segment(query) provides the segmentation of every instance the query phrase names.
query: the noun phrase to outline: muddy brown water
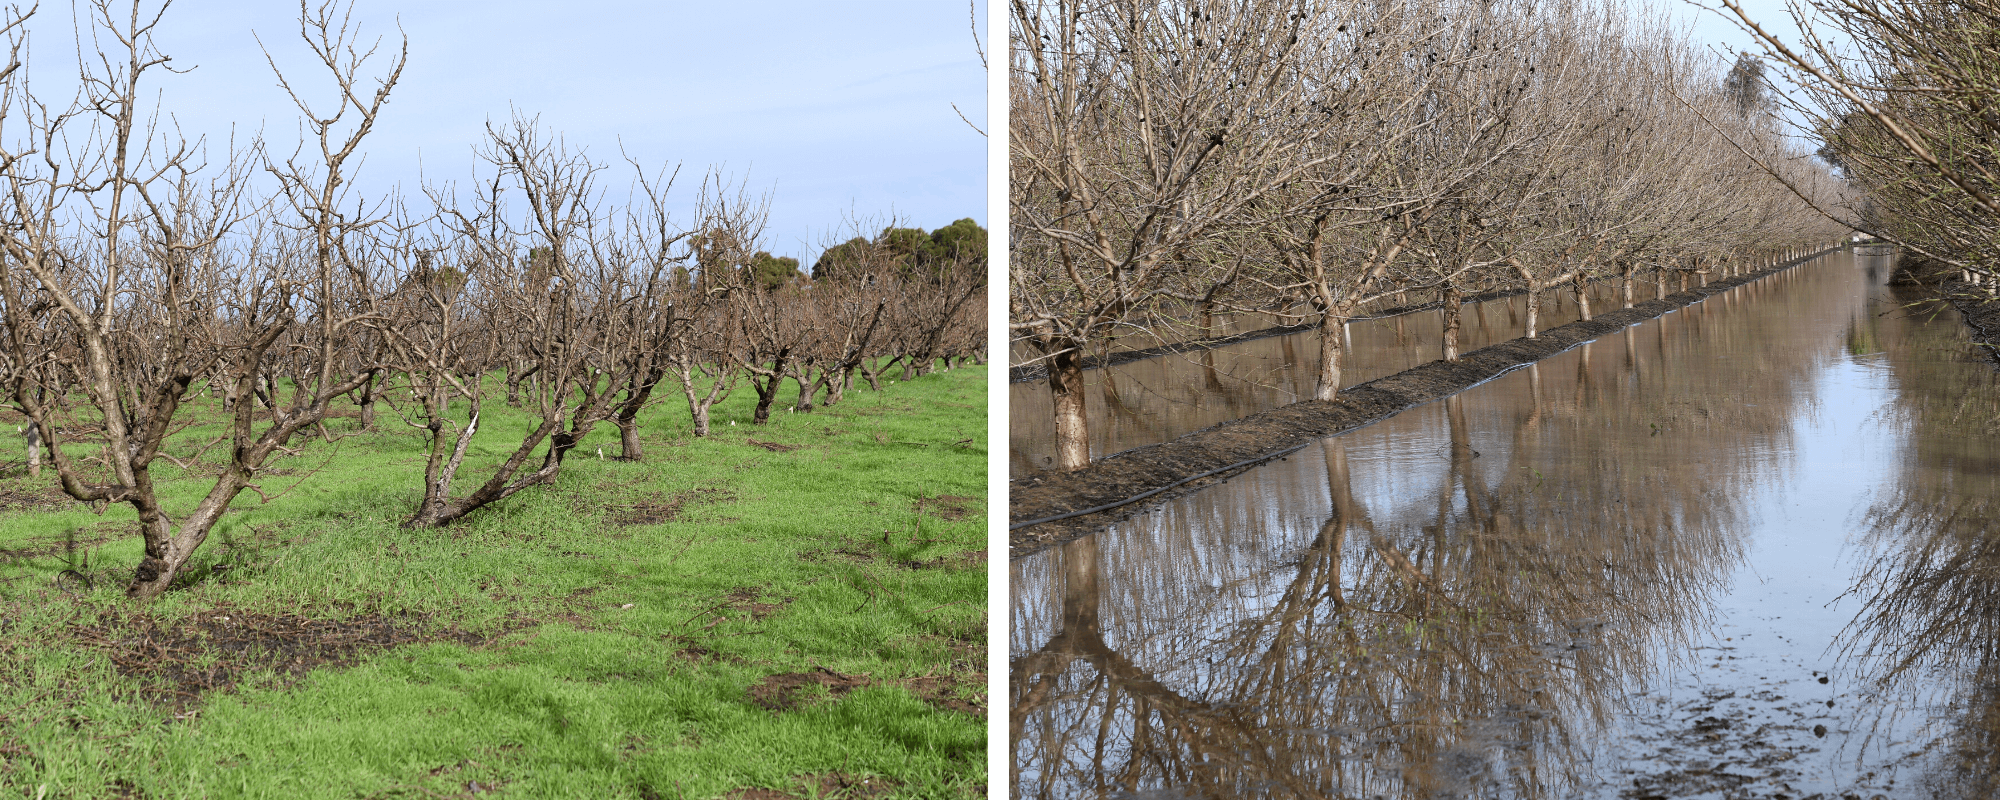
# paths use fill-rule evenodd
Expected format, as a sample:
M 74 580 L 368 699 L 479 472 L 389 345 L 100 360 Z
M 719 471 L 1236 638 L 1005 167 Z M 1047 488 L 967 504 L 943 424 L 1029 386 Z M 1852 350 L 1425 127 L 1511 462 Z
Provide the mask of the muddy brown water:
M 1309 332 L 1251 340 L 1203 351 L 1157 357 L 1085 372 L 1086 406 L 1095 458 L 1173 439 L 1187 433 L 1310 397 L 1316 380 L 1312 361 L 1317 355 L 1318 333 Z M 1350 387 L 1441 358 L 1443 323 L 1442 311 L 1430 310 L 1351 322 L 1347 327 L 1348 360 L 1343 371 L 1343 387 Z M 1045 379 L 1012 384 L 1009 389 L 1011 475 L 1019 476 L 1046 469 L 1053 461 L 1053 408 Z M 1467 352 L 1525 334 L 1526 299 L 1518 296 L 1465 304 L 1461 318 L 1460 352 Z M 1545 291 L 1538 325 L 1544 330 L 1581 319 L 1570 291 Z M 1609 282 L 1590 287 L 1591 308 L 1599 312 L 1621 307 L 1619 289 Z M 1257 316 L 1234 319 L 1216 329 L 1220 336 L 1259 328 L 1273 320 Z M 1651 299 L 1657 291 L 1653 283 L 1638 280 L 1634 285 L 1635 299 Z M 1157 339 L 1134 337 L 1133 347 L 1115 342 L 1114 351 L 1158 344 Z M 1015 353 L 1016 363 L 1025 362 L 1026 353 Z
M 1839 254 L 1735 290 L 1302 451 L 1074 542 L 1012 562 L 1010 726 L 1014 796 L 1026 798 L 1845 798 L 1994 797 L 2000 762 L 2000 456 L 2000 379 L 1949 308 L 1915 304 L 1885 284 L 1888 260 Z

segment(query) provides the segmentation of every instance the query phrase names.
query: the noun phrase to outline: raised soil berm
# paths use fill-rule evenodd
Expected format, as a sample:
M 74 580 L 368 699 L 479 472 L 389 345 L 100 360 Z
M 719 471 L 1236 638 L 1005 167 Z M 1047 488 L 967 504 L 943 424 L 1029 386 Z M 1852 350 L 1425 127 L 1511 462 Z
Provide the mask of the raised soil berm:
M 1318 439 L 1370 424 L 1412 407 L 1456 393 L 1504 373 L 1824 255 L 1830 248 L 1746 275 L 1714 281 L 1702 286 L 1548 330 L 1535 339 L 1519 338 L 1463 354 L 1458 362 L 1435 361 L 1346 389 L 1334 401 L 1303 401 L 1230 421 L 1162 443 L 1112 454 L 1075 473 L 1042 473 L 1009 481 L 1010 554 L 1014 559 L 1095 532 L 1166 500 L 1211 485 Z

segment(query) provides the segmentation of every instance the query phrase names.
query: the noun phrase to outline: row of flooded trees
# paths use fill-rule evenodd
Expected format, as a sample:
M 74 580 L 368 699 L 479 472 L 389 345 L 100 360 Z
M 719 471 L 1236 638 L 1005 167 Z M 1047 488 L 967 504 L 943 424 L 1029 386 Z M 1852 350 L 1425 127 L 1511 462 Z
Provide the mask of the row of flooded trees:
M 1085 355 L 1115 336 L 1141 332 L 1166 341 L 1206 337 L 1217 316 L 1257 312 L 1321 330 L 1316 399 L 1333 400 L 1341 384 L 1343 324 L 1384 297 L 1413 293 L 1438 299 L 1446 313 L 1444 357 L 1457 358 L 1455 321 L 1461 299 L 1485 291 L 1526 291 L 1530 336 L 1543 292 L 1572 289 L 1590 317 L 1583 287 L 1595 280 L 1619 279 L 1630 307 L 1636 278 L 1665 283 L 1738 273 L 1784 249 L 1841 235 L 1785 184 L 1832 198 L 1840 187 L 1776 130 L 1755 61 L 1719 62 L 1654 11 L 1598 1 L 1445 3 L 1266 0 L 1092 3 L 1044 0 L 1014 3 L 1010 115 L 1011 325 L 1017 356 L 1045 363 L 1055 409 L 1057 469 L 1075 470 L 1090 462 L 1082 377 Z
M 491 126 L 478 154 L 490 169 L 472 187 L 426 186 L 420 198 L 361 196 L 352 183 L 362 149 L 405 67 L 408 47 L 388 52 L 360 41 L 339 5 L 300 6 L 300 36 L 323 71 L 316 87 L 280 74 L 302 117 L 306 141 L 289 155 L 254 145 L 215 163 L 148 114 L 143 83 L 168 64 L 152 38 L 164 11 L 115 0 L 90 0 L 87 36 L 104 49 L 83 61 L 80 92 L 66 107 L 45 105 L 30 90 L 23 61 L 33 11 L 10 10 L 3 23 L 12 58 L 0 77 L 0 324 L 0 386 L 31 432 L 32 462 L 45 454 L 69 497 L 99 505 L 130 504 L 137 512 L 146 550 L 127 593 L 142 600 L 164 592 L 239 493 L 255 491 L 275 460 L 335 434 L 325 423 L 338 404 L 357 403 L 363 428 L 384 403 L 427 437 L 422 499 L 407 523 L 437 526 L 555 477 L 566 455 L 601 424 L 618 429 L 625 458 L 642 457 L 638 413 L 661 397 L 684 396 L 696 436 L 707 434 L 710 408 L 746 382 L 757 392 L 756 422 L 769 418 L 784 380 L 798 384 L 793 410 L 836 403 L 858 372 L 870 381 L 899 361 L 906 376 L 983 352 L 984 239 L 958 233 L 920 264 L 876 240 L 841 251 L 839 277 L 767 279 L 776 258 L 758 249 L 768 203 L 716 174 L 703 179 L 690 221 L 669 216 L 673 172 L 639 173 L 625 202 L 606 202 L 607 168 L 525 118 Z M 228 433 L 200 450 L 222 450 L 223 466 L 170 456 L 169 439 L 192 425 L 183 407 L 206 391 L 221 401 Z M 533 419 L 500 463 L 466 457 L 496 393 Z M 161 462 L 216 473 L 214 485 L 192 510 L 168 510 L 154 485 Z
M 1284 470 L 1254 472 L 1121 525 L 1015 563 L 1009 727 L 1018 797 L 1067 797 L 1168 787 L 1195 797 L 1552 798 L 1577 796 L 1605 763 L 1592 748 L 1621 713 L 1619 692 L 1695 654 L 1712 599 L 1742 562 L 1750 504 L 1737 488 L 1790 453 L 1799 398 L 1815 376 L 1811 363 L 1784 355 L 1817 348 L 1817 332 L 1789 322 L 1821 308 L 1826 295 L 1753 286 L 1780 314 L 1718 314 L 1719 299 L 1644 329 L 1636 325 L 1515 373 L 1506 391 L 1457 394 L 1353 434 L 1327 438 L 1293 454 Z M 1654 433 L 1670 424 L 1678 436 L 1727 437 L 1755 445 L 1688 457 L 1686 440 Z M 1379 469 L 1382 447 L 1421 449 L 1438 455 Z M 1782 399 L 1755 405 L 1720 397 L 1719 385 L 1743 395 Z M 1714 370 L 1675 368 L 1696 361 Z
M 1993 77 L 2000 64 L 2000 4 L 1990 0 L 1944 3 L 1888 3 L 1877 0 L 1814 0 L 1793 7 L 1794 23 L 1816 35 L 1788 42 L 1768 20 L 1752 19 L 1737 1 L 1724 0 L 1737 21 L 1748 28 L 1798 87 L 1786 99 L 1804 134 L 1823 143 L 1818 155 L 1836 166 L 1853 187 L 1852 201 L 1828 205 L 1823 211 L 1854 228 L 1900 244 L 1913 253 L 1959 269 L 1968 282 L 1992 286 L 2000 276 L 2000 121 L 1992 112 Z
M 1871 0 L 1812 0 L 1793 6 L 1793 23 L 1816 34 L 1792 40 L 1769 19 L 1753 18 L 1734 0 L 1722 3 L 1799 87 L 1789 98 L 1804 133 L 1823 142 L 1819 155 L 1836 166 L 1854 189 L 1852 201 L 1825 209 L 1854 228 L 1896 243 L 1905 253 L 1948 267 L 1987 300 L 2000 284 L 2000 120 L 1993 112 L 1994 80 L 2000 59 L 2000 3 L 1984 0 L 1944 3 L 1888 3 Z M 1863 663 L 1874 687 L 1889 698 L 1911 697 L 1952 711 L 1943 722 L 1942 757 L 1917 782 L 1938 797 L 1989 797 L 2000 791 L 2000 697 L 1996 697 L 1996 629 L 2000 612 L 1988 599 L 2000 562 L 1994 534 L 2000 520 L 1992 471 L 1963 467 L 1979 458 L 2000 420 L 2000 389 L 1989 372 L 1945 369 L 1958 363 L 1908 354 L 1958 351 L 1964 344 L 1955 337 L 1921 328 L 1914 336 L 1882 336 L 1898 384 L 1931 389 L 1900 393 L 1894 413 L 1908 432 L 1899 480 L 1868 509 L 1865 565 L 1851 594 L 1864 601 L 1846 644 L 1853 654 L 1877 656 Z M 1913 294 L 1900 299 L 1913 305 L 1927 298 Z

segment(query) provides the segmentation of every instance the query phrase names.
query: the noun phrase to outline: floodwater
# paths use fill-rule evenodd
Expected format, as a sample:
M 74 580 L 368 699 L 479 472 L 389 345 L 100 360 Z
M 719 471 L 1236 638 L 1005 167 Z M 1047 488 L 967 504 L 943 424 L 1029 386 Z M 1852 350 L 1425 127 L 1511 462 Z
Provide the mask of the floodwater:
M 1317 332 L 1309 332 L 1251 340 L 1205 351 L 1153 358 L 1085 372 L 1087 406 L 1094 458 L 1170 440 L 1190 432 L 1310 397 L 1316 382 Z M 1433 310 L 1350 322 L 1347 327 L 1348 353 L 1341 381 L 1346 388 L 1437 360 L 1442 356 L 1443 313 Z M 1017 476 L 1041 471 L 1053 463 L 1053 407 L 1045 380 L 1010 385 L 1010 473 Z M 1466 352 L 1519 337 L 1525 334 L 1526 298 L 1518 296 L 1466 304 L 1461 313 L 1460 352 Z M 1538 325 L 1543 331 L 1581 318 L 1572 294 L 1566 290 L 1544 292 Z M 1594 312 L 1622 308 L 1620 289 L 1612 282 L 1593 284 L 1588 291 Z M 1217 328 L 1220 335 L 1258 328 L 1267 318 L 1247 316 Z M 1641 280 L 1634 283 L 1635 300 L 1654 298 L 1656 284 Z M 1113 343 L 1113 351 L 1158 345 L 1149 337 L 1141 341 Z
M 1012 562 L 1010 710 L 1013 787 L 1020 798 L 1905 798 L 1995 796 L 2000 763 L 2000 430 L 2000 379 L 1948 308 L 1910 305 L 1883 282 L 1889 259 L 1834 254 L 1298 452 L 1083 539 Z

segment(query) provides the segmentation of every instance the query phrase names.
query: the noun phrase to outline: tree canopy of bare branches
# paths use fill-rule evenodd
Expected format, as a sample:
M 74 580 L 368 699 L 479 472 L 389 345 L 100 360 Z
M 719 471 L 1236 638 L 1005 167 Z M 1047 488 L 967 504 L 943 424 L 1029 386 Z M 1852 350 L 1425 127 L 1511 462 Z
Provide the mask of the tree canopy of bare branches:
M 1436 296 L 1445 311 L 1444 359 L 1457 359 L 1457 308 L 1464 297 L 1485 291 L 1526 291 L 1533 306 L 1543 292 L 1616 277 L 1629 289 L 1638 273 L 1704 275 L 1730 269 L 1750 253 L 1832 238 L 1844 230 L 1811 211 L 1837 188 L 1772 123 L 1743 68 L 1709 56 L 1657 11 L 1612 0 L 1446 4 L 1328 0 L 1231 0 L 1224 2 L 1014 0 L 1010 91 L 1011 333 L 1018 359 L 1045 363 L 1055 412 L 1056 470 L 1077 470 L 1090 462 L 1082 373 L 1085 356 L 1124 335 L 1176 341 L 1207 337 L 1219 315 L 1263 313 L 1320 330 L 1315 399 L 1334 400 L 1342 383 L 1342 327 L 1372 302 L 1413 292 Z

